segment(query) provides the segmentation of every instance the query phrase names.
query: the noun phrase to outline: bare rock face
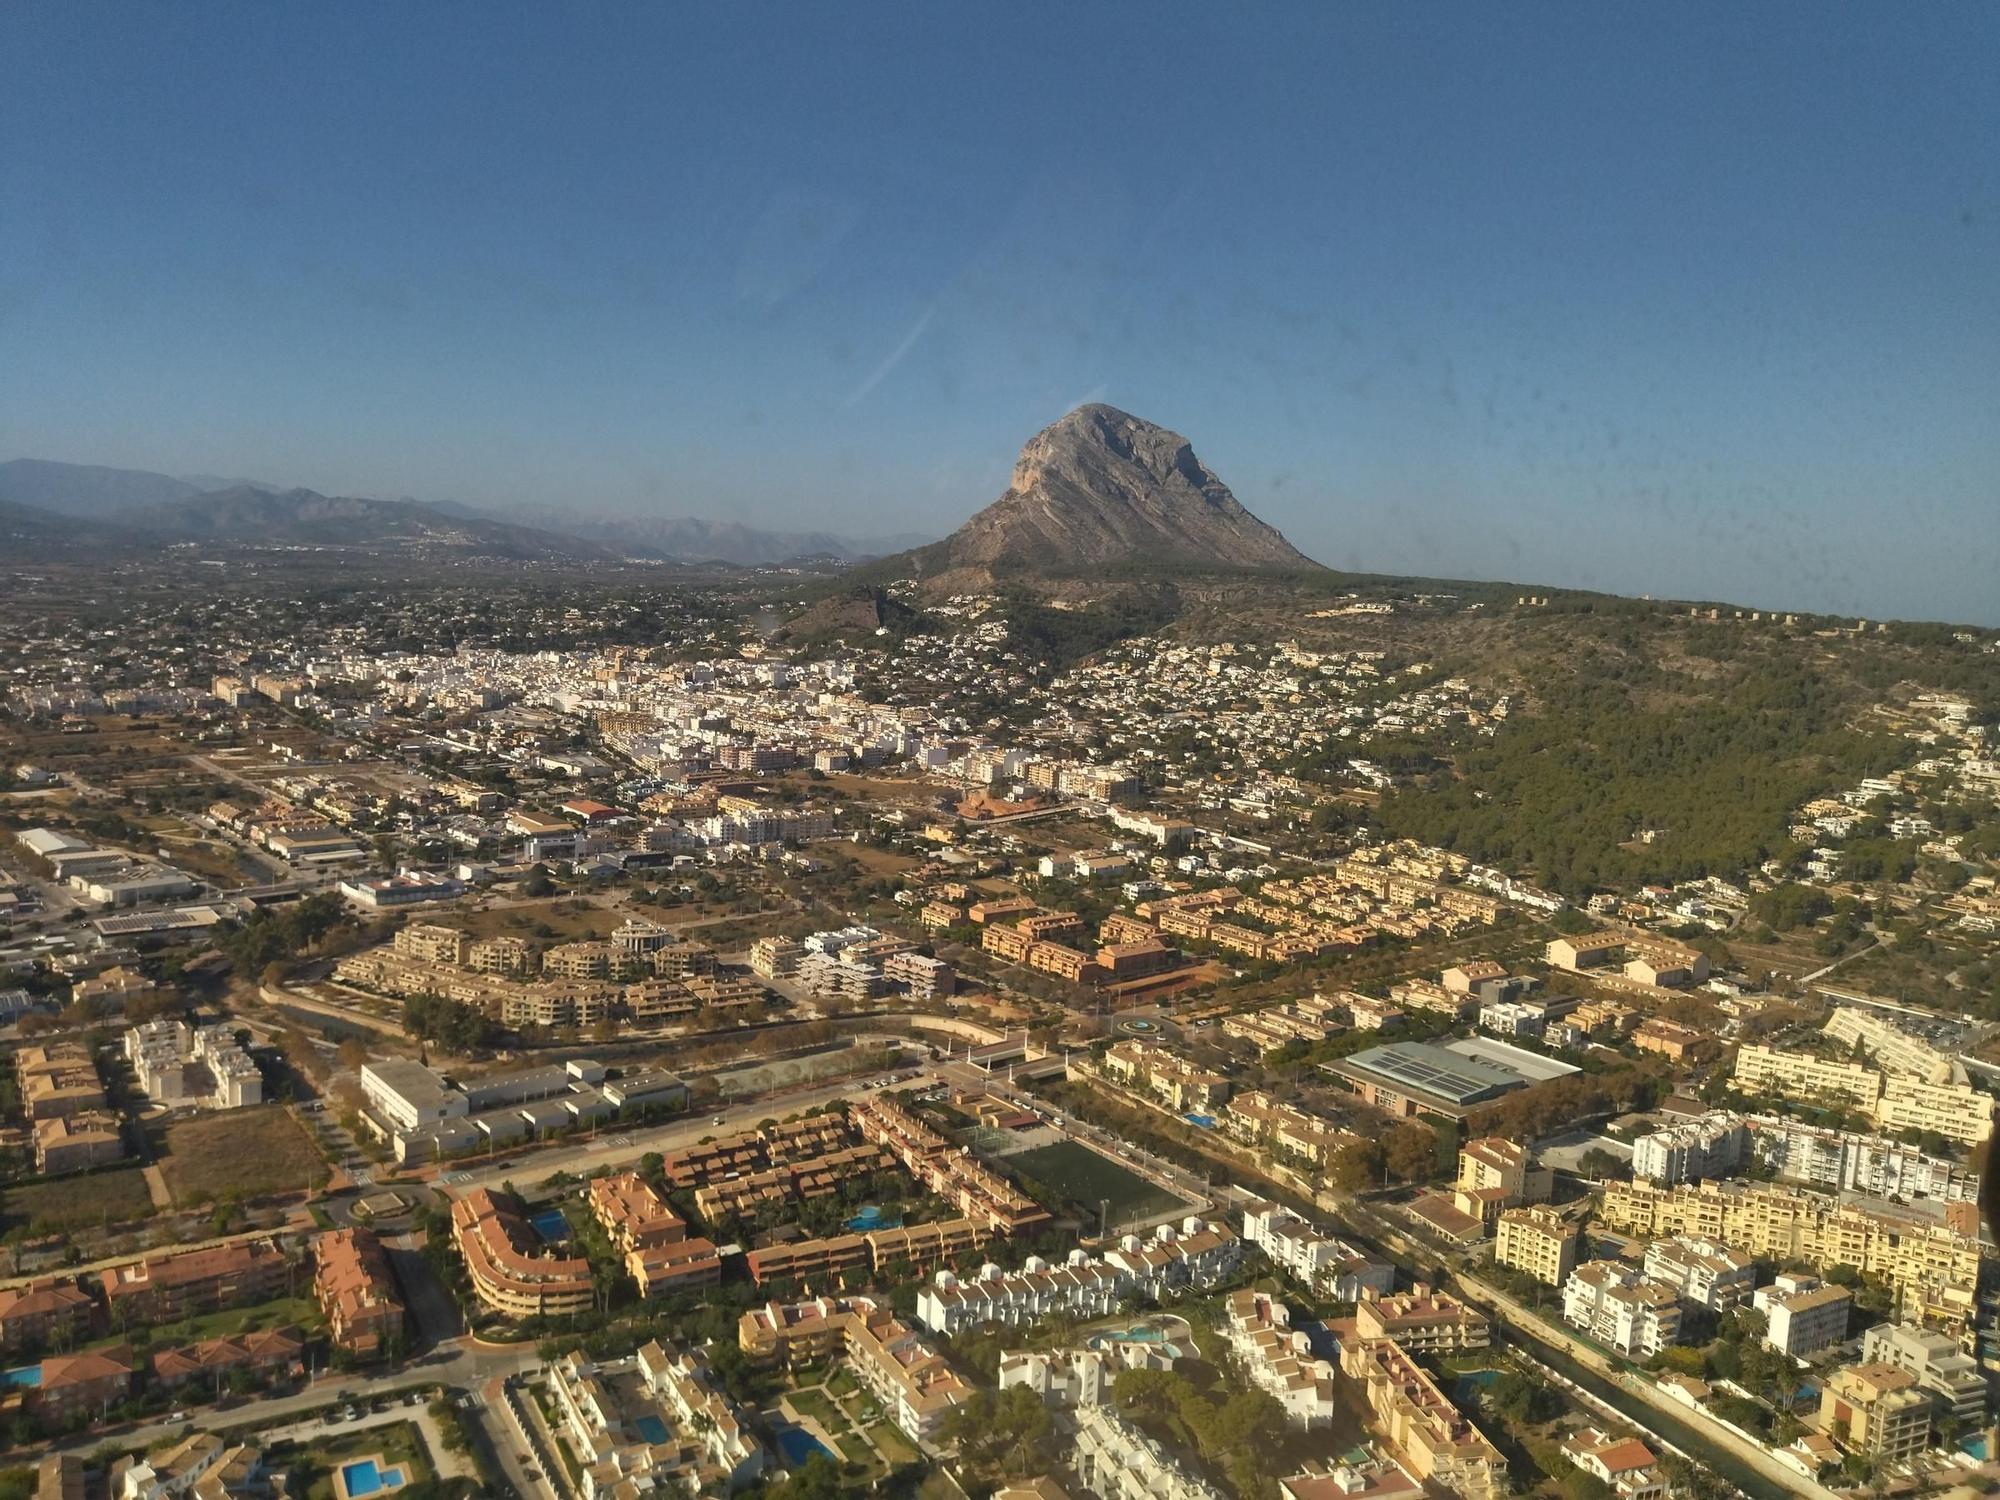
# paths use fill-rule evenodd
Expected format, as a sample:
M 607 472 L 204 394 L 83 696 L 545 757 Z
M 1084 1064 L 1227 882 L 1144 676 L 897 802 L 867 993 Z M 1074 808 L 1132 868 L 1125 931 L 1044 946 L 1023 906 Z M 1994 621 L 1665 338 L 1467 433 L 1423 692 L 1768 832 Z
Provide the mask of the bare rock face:
M 1150 562 L 1234 568 L 1300 569 L 1317 567 L 1278 532 L 1245 509 L 1178 434 L 1108 406 L 1095 403 L 1078 408 L 1037 434 L 1021 451 L 1009 490 L 939 545 L 952 568 L 1041 567 Z

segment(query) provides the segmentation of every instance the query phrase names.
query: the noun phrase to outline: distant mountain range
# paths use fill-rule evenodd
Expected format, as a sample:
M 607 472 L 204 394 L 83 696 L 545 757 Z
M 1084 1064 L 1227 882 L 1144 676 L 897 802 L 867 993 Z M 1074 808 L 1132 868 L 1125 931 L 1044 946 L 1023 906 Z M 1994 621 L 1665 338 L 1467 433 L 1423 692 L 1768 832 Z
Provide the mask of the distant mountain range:
M 898 552 L 931 540 L 930 535 L 906 533 L 874 538 L 853 538 L 826 532 L 764 530 L 733 522 L 714 522 L 691 517 L 579 519 L 565 529 L 633 557 L 654 557 L 689 561 L 720 560 L 749 565 L 772 565 L 801 559 L 826 557 L 851 563 Z
M 456 504 L 324 495 L 306 488 L 18 458 L 0 465 L 0 532 L 16 555 L 30 559 L 156 549 L 163 544 L 338 547 L 365 550 L 429 551 L 524 560 L 608 561 L 621 558 L 759 566 L 809 559 L 848 563 L 893 552 L 927 538 L 904 536 L 860 540 L 823 532 L 784 532 L 690 518 L 592 518 L 538 526 Z
M 767 566 L 809 560 L 845 565 L 875 559 L 871 575 L 921 577 L 929 584 L 978 586 L 998 574 L 1031 575 L 1109 568 L 1311 571 L 1319 567 L 1239 503 L 1181 435 L 1112 407 L 1092 403 L 1070 412 L 1032 437 L 1022 448 L 1008 491 L 940 542 L 905 536 L 858 539 L 821 531 L 776 531 L 687 517 L 608 518 L 544 507 L 527 520 L 459 505 L 327 495 L 310 490 L 238 480 L 211 488 L 212 478 L 22 459 L 0 464 L 0 525 L 17 555 L 31 558 L 191 544 L 207 548 L 282 546 L 580 562 L 626 559 Z

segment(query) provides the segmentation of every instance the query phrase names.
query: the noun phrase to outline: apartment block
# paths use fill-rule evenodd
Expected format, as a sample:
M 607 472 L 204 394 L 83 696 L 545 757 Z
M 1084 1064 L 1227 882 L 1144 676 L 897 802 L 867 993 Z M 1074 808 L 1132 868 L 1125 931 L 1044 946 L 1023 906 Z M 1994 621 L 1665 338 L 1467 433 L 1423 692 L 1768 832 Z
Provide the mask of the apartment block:
M 289 1264 L 275 1242 L 262 1238 L 146 1258 L 122 1264 L 100 1273 L 100 1288 L 115 1327 L 168 1323 L 189 1316 L 270 1300 L 280 1294 L 288 1282 Z
M 1686 1235 L 1657 1240 L 1648 1246 L 1643 1263 L 1646 1276 L 1673 1287 L 1683 1302 L 1721 1313 L 1743 1304 L 1756 1288 L 1756 1263 L 1751 1256 L 1714 1241 Z
M 1846 1451 L 1890 1464 L 1912 1458 L 1930 1445 L 1933 1399 L 1918 1387 L 1917 1377 L 1895 1364 L 1875 1363 L 1836 1369 L 1822 1389 L 1816 1425 Z
M 1511 1491 L 1505 1461 L 1489 1440 L 1445 1397 L 1426 1371 L 1395 1340 L 1359 1338 L 1342 1342 L 1340 1369 L 1350 1378 L 1360 1381 L 1378 1431 L 1396 1457 L 1415 1478 L 1468 1500 L 1495 1500 Z
M 1927 1154 L 1915 1147 L 1887 1137 L 1816 1127 L 1777 1117 L 1751 1116 L 1748 1122 L 1756 1158 L 1785 1178 L 1832 1191 L 1850 1190 L 1881 1198 L 1976 1201 L 1981 1177 L 1956 1160 Z
M 926 1443 L 937 1442 L 949 1412 L 971 1398 L 973 1389 L 922 1336 L 901 1323 L 887 1308 L 866 1297 L 824 1298 L 793 1304 L 770 1304 L 747 1311 L 739 1321 L 739 1347 L 752 1359 L 796 1366 L 835 1356 L 843 1358 L 856 1378 L 907 1435 Z
M 1846 1336 L 1851 1298 L 1845 1288 L 1827 1285 L 1814 1277 L 1788 1273 L 1779 1275 L 1770 1286 L 1758 1288 L 1752 1296 L 1752 1306 L 1765 1314 L 1767 1322 L 1766 1343 L 1784 1353 L 1797 1358 L 1841 1342 Z
M 1691 1119 L 1641 1137 L 1634 1142 L 1632 1165 L 1634 1175 L 1667 1186 L 1704 1179 L 1730 1176 L 1750 1155 L 1750 1132 L 1743 1118 L 1726 1112 L 1714 1112 L 1696 1119 Z
M 457 966 L 465 963 L 471 943 L 465 933 L 445 926 L 429 924 L 412 924 L 398 931 L 391 942 L 394 951 L 417 960 L 435 964 Z
M 1581 1236 L 1581 1228 L 1548 1206 L 1534 1205 L 1505 1209 L 1499 1216 L 1496 1229 L 1495 1260 L 1500 1265 L 1519 1270 L 1550 1286 L 1561 1287 L 1577 1263 Z
M 1356 1306 L 1354 1321 L 1357 1336 L 1364 1341 L 1387 1340 L 1415 1353 L 1444 1353 L 1485 1348 L 1491 1345 L 1491 1324 L 1486 1315 L 1448 1294 L 1420 1283 L 1407 1292 L 1364 1297 Z
M 1990 1402 L 1989 1381 L 1979 1362 L 1947 1335 L 1915 1326 L 1883 1323 L 1869 1329 L 1863 1339 L 1862 1358 L 1865 1363 L 1893 1365 L 1915 1376 L 1919 1388 L 1934 1397 L 1939 1415 L 1952 1417 L 1964 1431 L 1985 1426 Z
M 1994 1097 L 1967 1084 L 1928 1082 L 1905 1074 L 1885 1073 L 1864 1065 L 1749 1045 L 1739 1050 L 1733 1077 L 1744 1089 L 1817 1104 L 1833 1104 L 1867 1113 L 1882 1131 L 1928 1131 L 1964 1145 L 1981 1145 L 1992 1135 Z
M 327 1320 L 329 1340 L 335 1348 L 362 1359 L 376 1358 L 396 1346 L 404 1329 L 405 1309 L 388 1258 L 378 1238 L 366 1228 L 347 1228 L 319 1235 L 313 1240 L 315 1298 Z
M 479 1302 L 513 1319 L 554 1316 L 590 1308 L 596 1295 L 589 1261 L 543 1244 L 518 1198 L 479 1187 L 452 1202 L 451 1213 L 454 1239 Z
M 54 1177 L 121 1160 L 126 1153 L 122 1124 L 116 1115 L 103 1112 L 82 1112 L 34 1121 L 30 1130 L 37 1171 L 44 1177 Z
M 86 1339 L 96 1319 L 97 1301 L 71 1277 L 47 1277 L 0 1290 L 0 1351 L 78 1343 Z
M 1980 1241 L 1936 1221 L 1865 1208 L 1794 1188 L 1765 1184 L 1707 1182 L 1673 1188 L 1613 1181 L 1605 1183 L 1598 1218 L 1608 1228 L 1655 1237 L 1685 1233 L 1729 1245 L 1764 1260 L 1802 1260 L 1822 1270 L 1841 1264 L 1891 1280 L 1906 1318 L 1962 1324 L 1972 1311 L 1980 1270 Z
M 1107 1049 L 1097 1064 L 1105 1075 L 1129 1089 L 1152 1094 L 1176 1112 L 1214 1111 L 1227 1100 L 1231 1088 L 1227 1079 L 1165 1049 L 1134 1040 L 1122 1040 Z
M 711 1240 L 687 1234 L 687 1225 L 650 1184 L 633 1172 L 592 1179 L 587 1198 L 589 1209 L 617 1250 L 625 1257 L 626 1268 L 646 1298 L 716 1284 L 721 1276 L 720 1252 Z
M 1613 1262 L 1593 1260 L 1573 1271 L 1563 1287 L 1563 1318 L 1601 1344 L 1633 1358 L 1646 1358 L 1672 1343 L 1678 1335 L 1682 1314 L 1677 1289 Z

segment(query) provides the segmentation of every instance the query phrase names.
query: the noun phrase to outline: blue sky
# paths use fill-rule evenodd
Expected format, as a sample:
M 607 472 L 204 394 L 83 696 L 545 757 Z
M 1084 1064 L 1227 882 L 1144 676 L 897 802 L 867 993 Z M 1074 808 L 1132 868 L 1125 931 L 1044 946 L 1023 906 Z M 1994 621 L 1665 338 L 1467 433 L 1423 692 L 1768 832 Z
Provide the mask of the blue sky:
M 1021 441 L 1072 404 L 1101 398 L 1183 431 L 1244 502 L 1329 564 L 2000 624 L 2000 10 L 1945 5 L 795 6 L 116 6 L 16 3 L 0 10 L 0 452 L 563 512 L 691 514 L 862 533 L 947 529 L 1001 491 Z

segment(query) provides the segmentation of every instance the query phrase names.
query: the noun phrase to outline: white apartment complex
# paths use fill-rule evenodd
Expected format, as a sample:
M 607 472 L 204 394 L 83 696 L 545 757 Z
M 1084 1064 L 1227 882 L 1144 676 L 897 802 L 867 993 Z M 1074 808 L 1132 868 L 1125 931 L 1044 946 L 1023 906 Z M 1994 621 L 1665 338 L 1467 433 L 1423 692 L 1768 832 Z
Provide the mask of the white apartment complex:
M 1346 1301 L 1362 1301 L 1370 1292 L 1385 1293 L 1394 1290 L 1395 1266 L 1370 1257 L 1348 1243 L 1330 1236 L 1274 1203 L 1260 1202 L 1244 1206 L 1243 1242 L 1258 1246 L 1275 1265 L 1321 1296 Z
M 1672 1286 L 1653 1280 L 1636 1271 L 1608 1261 L 1593 1261 L 1575 1269 L 1563 1287 L 1563 1311 L 1565 1320 L 1601 1344 L 1633 1358 L 1645 1358 L 1674 1342 L 1679 1330 L 1681 1311 L 1678 1293 Z

